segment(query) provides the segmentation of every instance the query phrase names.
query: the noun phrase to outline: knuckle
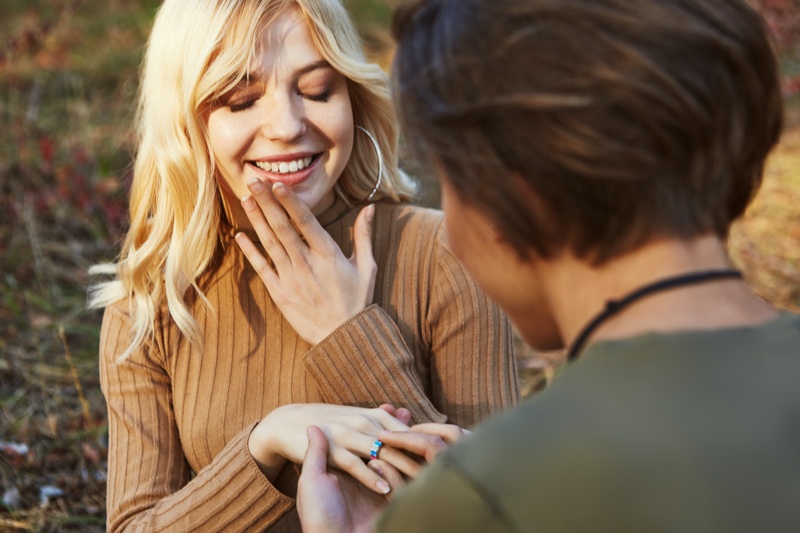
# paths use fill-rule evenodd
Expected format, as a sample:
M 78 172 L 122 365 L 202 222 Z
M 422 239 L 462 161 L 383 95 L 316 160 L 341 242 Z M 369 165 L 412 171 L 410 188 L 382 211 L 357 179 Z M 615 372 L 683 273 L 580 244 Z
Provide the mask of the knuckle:
M 364 415 L 359 415 L 356 421 L 356 428 L 360 431 L 365 433 L 371 429 L 374 425 L 371 419 Z
M 281 221 L 283 222 L 276 223 L 273 228 L 276 233 L 284 234 L 294 230 L 292 226 L 289 222 Z
M 330 242 L 326 242 L 320 247 L 319 252 L 322 256 L 327 258 L 334 257 L 338 250 L 337 244 Z
M 269 274 L 271 270 L 267 262 L 263 260 L 253 264 L 253 267 L 256 272 L 262 279 L 266 278 Z
M 276 249 L 279 245 L 279 242 L 275 239 L 273 238 L 269 238 L 265 240 L 263 244 L 266 250 L 272 250 Z
M 294 218 L 298 225 L 305 226 L 310 225 L 315 218 L 312 213 L 306 210 L 299 213 Z

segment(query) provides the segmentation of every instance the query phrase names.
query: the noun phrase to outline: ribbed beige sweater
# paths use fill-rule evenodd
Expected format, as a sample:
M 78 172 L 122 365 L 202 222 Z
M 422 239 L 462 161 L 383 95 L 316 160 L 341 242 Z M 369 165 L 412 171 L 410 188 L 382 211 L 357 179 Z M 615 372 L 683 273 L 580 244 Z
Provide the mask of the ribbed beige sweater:
M 468 427 L 518 401 L 516 372 L 509 325 L 497 308 L 479 291 L 442 242 L 440 212 L 412 207 L 379 203 L 374 220 L 374 253 L 378 266 L 374 303 L 314 347 L 301 340 L 272 302 L 265 287 L 233 241 L 233 228 L 223 232 L 217 263 L 201 280 L 201 287 L 216 312 L 209 312 L 200 301 L 190 302 L 204 335 L 204 353 L 195 352 L 161 308 L 153 343 L 120 364 L 113 362 L 131 341 L 127 302 L 119 302 L 105 311 L 100 344 L 101 382 L 109 410 L 108 531 L 132 530 L 163 531 L 300 531 L 292 497 L 296 488 L 297 466 L 286 467 L 275 487 L 262 474 L 246 447 L 250 432 L 267 413 L 284 404 L 318 402 L 374 407 L 385 402 L 410 408 L 415 422 L 446 421 Z M 352 228 L 358 211 L 339 201 L 319 219 L 348 257 L 352 250 Z

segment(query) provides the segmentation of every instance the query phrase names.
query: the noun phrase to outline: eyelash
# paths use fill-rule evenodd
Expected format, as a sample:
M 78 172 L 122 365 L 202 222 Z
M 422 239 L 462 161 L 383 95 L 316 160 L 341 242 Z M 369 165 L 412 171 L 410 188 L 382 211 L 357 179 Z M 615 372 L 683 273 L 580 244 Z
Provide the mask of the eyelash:
M 318 94 L 304 94 L 298 91 L 298 95 L 299 95 L 305 99 L 315 102 L 321 102 L 323 103 L 328 101 L 331 95 L 331 91 L 327 90 L 325 92 Z
M 329 101 L 331 94 L 329 90 L 319 94 L 305 94 L 299 91 L 296 93 L 303 98 L 311 101 L 324 103 Z M 241 103 L 231 104 L 228 105 L 229 110 L 234 113 L 245 111 L 255 105 L 256 99 L 252 99 Z
M 248 109 L 254 106 L 256 100 L 249 100 L 242 103 L 233 104 L 229 104 L 228 106 L 231 112 L 235 113 L 243 111 Z

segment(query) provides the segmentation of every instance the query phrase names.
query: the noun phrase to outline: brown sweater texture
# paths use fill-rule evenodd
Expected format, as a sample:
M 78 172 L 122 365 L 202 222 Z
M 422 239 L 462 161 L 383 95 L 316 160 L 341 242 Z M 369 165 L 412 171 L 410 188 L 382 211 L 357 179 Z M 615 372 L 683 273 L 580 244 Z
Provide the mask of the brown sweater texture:
M 269 297 L 267 290 L 233 240 L 234 228 L 223 229 L 216 261 L 199 282 L 213 310 L 196 298 L 189 303 L 203 334 L 203 352 L 196 351 L 171 320 L 164 305 L 159 309 L 154 339 L 121 363 L 114 362 L 129 344 L 131 323 L 126 300 L 112 305 L 105 312 L 100 343 L 100 375 L 109 415 L 108 531 L 301 531 L 294 506 L 298 467 L 289 463 L 274 486 L 262 473 L 246 447 L 250 432 L 263 417 L 278 406 L 294 403 L 327 403 L 374 407 L 386 402 L 411 409 L 414 423 L 434 421 L 469 427 L 518 403 L 518 388 L 510 327 L 504 315 L 482 293 L 451 254 L 442 239 L 442 215 L 438 211 L 403 205 L 377 204 L 373 227 L 373 248 L 378 270 L 373 303 L 314 347 L 298 336 Z M 338 201 L 318 219 L 348 257 L 353 249 L 353 226 L 358 210 Z

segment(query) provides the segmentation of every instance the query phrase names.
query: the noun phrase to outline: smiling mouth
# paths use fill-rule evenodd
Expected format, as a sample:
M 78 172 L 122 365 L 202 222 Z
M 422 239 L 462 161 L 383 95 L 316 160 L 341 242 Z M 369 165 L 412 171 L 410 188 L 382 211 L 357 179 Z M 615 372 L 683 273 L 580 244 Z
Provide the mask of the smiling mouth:
M 304 170 L 312 165 L 319 156 L 317 153 L 316 155 L 295 160 L 289 161 L 274 162 L 262 161 L 251 161 L 251 164 L 266 172 L 269 172 L 275 174 L 289 174 Z

